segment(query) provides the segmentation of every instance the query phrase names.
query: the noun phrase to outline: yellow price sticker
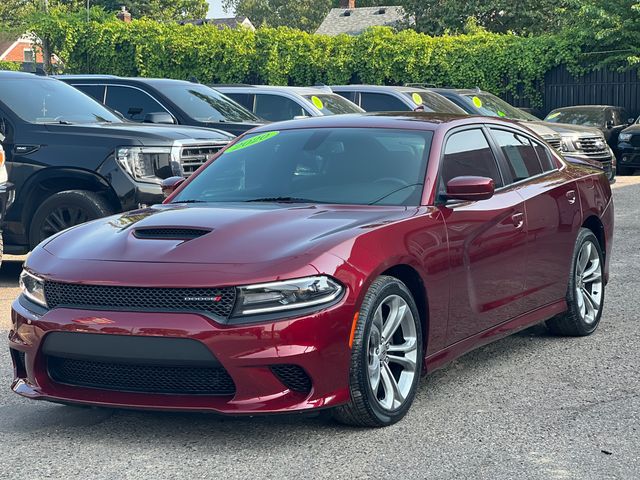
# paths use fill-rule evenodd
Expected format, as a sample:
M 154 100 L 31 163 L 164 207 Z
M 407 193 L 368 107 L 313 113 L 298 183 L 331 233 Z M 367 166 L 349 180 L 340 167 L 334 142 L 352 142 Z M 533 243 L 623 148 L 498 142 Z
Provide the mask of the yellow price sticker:
M 482 100 L 479 97 L 475 96 L 472 99 L 473 104 L 478 108 L 481 108 L 483 104 Z
M 321 110 L 324 109 L 324 105 L 322 101 L 319 97 L 315 96 L 311 96 L 311 101 L 315 107 Z
M 423 99 L 421 95 L 418 93 L 416 92 L 412 94 L 412 100 L 418 105 L 422 105 L 423 103 Z

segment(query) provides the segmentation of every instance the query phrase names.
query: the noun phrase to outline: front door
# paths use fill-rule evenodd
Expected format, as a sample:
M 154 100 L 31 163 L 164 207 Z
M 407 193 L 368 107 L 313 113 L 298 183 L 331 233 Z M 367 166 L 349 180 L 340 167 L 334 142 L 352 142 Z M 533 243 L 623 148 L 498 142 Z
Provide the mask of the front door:
M 496 192 L 492 198 L 479 201 L 449 201 L 440 206 L 446 225 L 449 245 L 450 277 L 450 301 L 447 343 L 451 344 L 510 319 L 524 312 L 522 296 L 524 290 L 526 257 L 526 221 L 523 200 L 517 192 L 509 188 L 503 188 L 504 183 L 493 152 L 482 129 L 474 128 L 455 132 L 446 141 L 441 170 L 441 189 L 451 179 L 460 176 L 479 176 L 493 178 L 496 185 Z

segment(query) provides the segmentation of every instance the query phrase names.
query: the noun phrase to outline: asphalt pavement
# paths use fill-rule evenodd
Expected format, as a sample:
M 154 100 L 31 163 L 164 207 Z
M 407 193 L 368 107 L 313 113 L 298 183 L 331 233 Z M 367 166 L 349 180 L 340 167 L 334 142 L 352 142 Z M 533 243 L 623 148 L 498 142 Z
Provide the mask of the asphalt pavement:
M 282 479 L 352 478 L 445 479 L 640 479 L 640 301 L 640 176 L 620 177 L 615 187 L 616 225 L 610 282 L 606 290 L 605 311 L 598 332 L 587 338 L 555 338 L 542 327 L 535 327 L 475 351 L 423 379 L 415 403 L 405 419 L 392 427 L 373 430 L 349 428 L 335 424 L 326 414 L 230 418 L 209 414 L 180 414 L 70 407 L 22 399 L 8 390 L 12 374 L 7 347 L 0 345 L 0 478 L 5 479 L 234 479 L 259 478 Z M 18 294 L 17 281 L 22 258 L 7 259 L 0 270 L 0 334 L 4 339 L 10 324 L 9 305 Z

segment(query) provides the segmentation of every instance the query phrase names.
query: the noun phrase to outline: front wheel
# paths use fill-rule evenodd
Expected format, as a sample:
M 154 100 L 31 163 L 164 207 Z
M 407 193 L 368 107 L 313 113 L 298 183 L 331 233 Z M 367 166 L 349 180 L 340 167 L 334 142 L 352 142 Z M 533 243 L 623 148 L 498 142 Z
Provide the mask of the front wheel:
M 57 193 L 46 199 L 36 211 L 32 219 L 29 232 L 30 245 L 32 249 L 39 243 L 50 236 L 63 230 L 82 223 L 109 215 L 113 213 L 107 201 L 101 196 L 95 192 L 78 190 L 70 190 Z
M 572 266 L 566 298 L 568 306 L 568 311 L 545 322 L 548 328 L 555 334 L 569 336 L 584 336 L 589 335 L 595 331 L 600 321 L 604 303 L 604 256 L 599 242 L 590 229 L 582 228 L 578 235 L 572 259 Z
M 422 335 L 421 322 L 415 302 L 408 288 L 398 279 L 387 276 L 381 276 L 374 281 L 367 293 L 360 309 L 353 341 L 349 380 L 351 398 L 348 404 L 338 407 L 334 411 L 334 416 L 338 421 L 350 425 L 368 427 L 380 427 L 390 425 L 404 417 L 413 401 L 420 378 L 422 363 Z

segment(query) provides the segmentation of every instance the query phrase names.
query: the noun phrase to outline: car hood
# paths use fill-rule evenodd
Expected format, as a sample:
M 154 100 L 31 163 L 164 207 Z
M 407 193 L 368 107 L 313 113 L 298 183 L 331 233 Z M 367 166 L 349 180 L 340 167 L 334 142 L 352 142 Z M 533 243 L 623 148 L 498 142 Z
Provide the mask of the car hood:
M 543 122 L 529 121 L 525 121 L 520 123 L 533 131 L 542 138 L 547 139 L 553 137 L 559 138 L 558 134 L 547 125 Z
M 66 125 L 46 125 L 46 129 L 54 133 L 59 133 L 110 138 L 117 140 L 136 140 L 143 145 L 163 145 L 177 141 L 187 140 L 210 141 L 228 141 L 235 137 L 228 133 L 211 129 L 187 126 L 142 124 L 130 122 L 117 123 L 80 124 Z
M 161 205 L 93 221 L 65 231 L 44 244 L 44 249 L 60 259 L 135 262 L 216 264 L 240 264 L 270 262 L 297 257 L 304 262 L 310 262 L 329 249 L 366 231 L 412 215 L 411 210 L 403 207 L 300 205 L 266 204 L 235 204 L 210 205 Z M 210 230 L 210 232 L 193 239 L 142 239 L 137 236 L 142 229 L 168 229 L 182 228 Z
M 585 126 L 559 123 L 545 122 L 539 122 L 542 124 L 562 135 L 573 135 L 577 136 L 582 135 L 589 135 L 602 136 L 602 131 L 594 127 Z
M 621 132 L 628 133 L 640 133 L 640 124 L 634 124 L 630 126 L 621 131 Z

